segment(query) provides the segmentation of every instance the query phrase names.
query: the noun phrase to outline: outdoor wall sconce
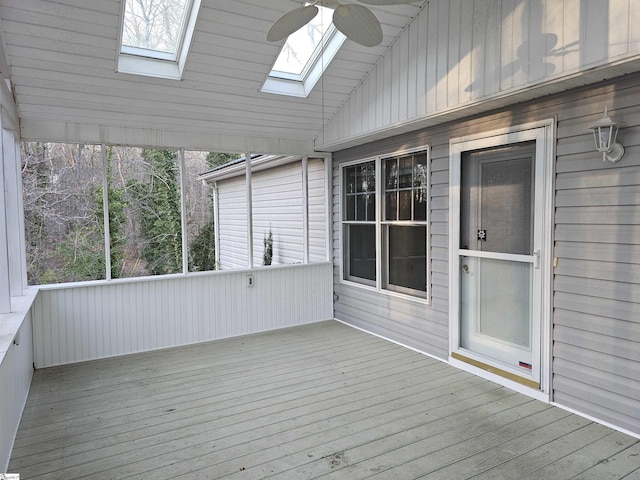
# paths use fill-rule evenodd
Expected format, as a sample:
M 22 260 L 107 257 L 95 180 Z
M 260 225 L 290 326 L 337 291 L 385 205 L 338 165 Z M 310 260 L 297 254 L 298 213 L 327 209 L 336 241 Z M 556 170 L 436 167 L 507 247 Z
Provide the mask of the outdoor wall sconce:
M 603 154 L 603 161 L 608 160 L 614 163 L 620 160 L 624 153 L 624 148 L 620 143 L 616 143 L 616 139 L 619 128 L 618 124 L 614 123 L 608 115 L 607 108 L 605 105 L 604 115 L 596 124 L 591 127 L 594 135 L 594 140 L 596 145 L 596 149 Z

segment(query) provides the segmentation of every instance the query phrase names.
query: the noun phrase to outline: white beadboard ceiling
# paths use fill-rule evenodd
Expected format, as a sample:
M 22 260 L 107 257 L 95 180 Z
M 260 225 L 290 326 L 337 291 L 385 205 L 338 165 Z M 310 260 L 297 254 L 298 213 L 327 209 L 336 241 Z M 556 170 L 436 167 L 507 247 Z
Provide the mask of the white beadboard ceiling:
M 122 0 L 1 0 L 0 5 L 0 33 L 7 66 L 0 65 L 5 76 L 8 68 L 20 119 L 22 138 L 51 141 L 98 142 L 193 148 L 207 150 L 271 153 L 304 153 L 312 151 L 313 140 L 403 30 L 421 10 L 427 0 L 420 0 L 413 4 L 371 8 L 382 24 L 384 36 L 383 44 L 368 49 L 347 40 L 309 97 L 304 99 L 259 93 L 259 90 L 282 44 L 266 42 L 266 34 L 272 23 L 284 13 L 300 6 L 301 0 L 203 0 L 182 81 L 168 80 L 116 73 L 116 57 Z

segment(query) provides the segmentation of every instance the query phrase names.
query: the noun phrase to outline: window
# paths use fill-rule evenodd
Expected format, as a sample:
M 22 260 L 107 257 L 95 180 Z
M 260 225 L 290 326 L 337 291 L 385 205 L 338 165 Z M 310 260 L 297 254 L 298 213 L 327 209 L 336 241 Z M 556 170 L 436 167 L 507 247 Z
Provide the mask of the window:
M 347 38 L 338 31 L 330 20 L 333 10 L 326 7 L 318 6 L 319 12 L 314 19 L 288 37 L 275 61 L 271 70 L 261 89 L 262 93 L 273 93 L 292 96 L 304 97 L 308 96 L 328 65 Z
M 345 257 L 346 279 L 352 280 L 371 285 L 376 285 L 376 171 L 374 161 L 344 168 L 345 188 L 345 213 L 344 218 L 345 248 Z
M 124 4 L 118 65 L 118 72 L 176 79 L 180 80 L 190 45 L 201 0 L 125 0 Z
M 323 38 L 335 28 L 331 22 L 327 20 L 331 10 L 325 7 L 318 7 L 320 11 L 317 16 L 304 26 L 289 36 L 278 56 L 273 66 L 271 73 L 272 76 L 300 80 L 303 74 L 314 58 L 318 55 Z
M 429 195 L 428 154 L 425 150 L 396 156 L 386 156 L 356 164 L 344 166 L 341 173 L 343 185 L 343 217 L 342 221 L 343 243 L 343 279 L 389 291 L 427 299 L 428 271 L 428 201 Z
M 428 194 L 427 161 L 426 153 L 383 159 L 385 185 L 384 194 L 384 214 L 383 229 L 385 260 L 385 279 L 384 286 L 390 290 L 421 296 L 426 295 L 427 265 L 427 198 Z

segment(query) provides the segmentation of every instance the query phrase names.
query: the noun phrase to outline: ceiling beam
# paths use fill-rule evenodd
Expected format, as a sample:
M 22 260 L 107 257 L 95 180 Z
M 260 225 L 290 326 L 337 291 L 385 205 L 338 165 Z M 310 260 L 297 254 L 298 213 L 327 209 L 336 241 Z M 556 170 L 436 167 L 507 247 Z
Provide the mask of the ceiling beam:
M 5 51 L 5 43 L 4 38 L 0 35 L 0 100 L 3 128 L 16 129 L 18 125 L 18 117 L 16 104 L 10 86 L 10 80 L 11 76 Z M 2 25 L 0 19 L 0 30 L 2 30 Z
M 4 37 L 0 36 L 0 74 L 2 77 L 7 79 L 10 78 L 10 72 L 6 54 L 5 43 Z M 0 31 L 4 31 L 1 18 L 0 20 Z
M 17 111 L 17 107 L 12 93 L 9 87 L 9 79 L 7 79 L 0 77 L 0 102 L 3 128 L 13 130 L 17 130 L 19 123 L 19 119 Z
M 72 143 L 101 144 L 162 148 L 183 148 L 187 150 L 210 151 L 229 153 L 242 153 L 247 151 L 266 154 L 294 155 L 314 154 L 313 141 L 306 141 L 281 138 L 268 138 L 245 136 L 238 136 L 210 133 L 184 132 L 171 130 L 151 129 L 106 125 L 96 125 L 31 118 L 23 118 L 21 122 L 21 140 Z

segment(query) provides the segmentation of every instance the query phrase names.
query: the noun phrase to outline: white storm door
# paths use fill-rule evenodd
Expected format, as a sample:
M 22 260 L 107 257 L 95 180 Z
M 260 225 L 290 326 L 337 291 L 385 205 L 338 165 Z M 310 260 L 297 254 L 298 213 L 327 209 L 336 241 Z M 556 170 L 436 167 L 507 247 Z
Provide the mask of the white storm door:
M 450 303 L 452 319 L 450 355 L 454 362 L 461 362 L 541 392 L 541 374 L 544 369 L 542 352 L 547 350 L 545 306 L 550 300 L 545 292 L 543 277 L 547 270 L 540 265 L 547 261 L 549 248 L 545 223 L 548 218 L 545 212 L 548 206 L 544 159 L 546 151 L 544 147 L 547 130 L 538 128 L 541 133 L 521 133 L 504 137 L 510 141 L 489 140 L 469 141 L 452 146 L 451 228 L 450 251 L 451 296 Z

